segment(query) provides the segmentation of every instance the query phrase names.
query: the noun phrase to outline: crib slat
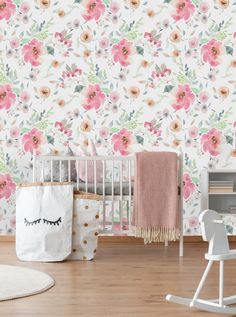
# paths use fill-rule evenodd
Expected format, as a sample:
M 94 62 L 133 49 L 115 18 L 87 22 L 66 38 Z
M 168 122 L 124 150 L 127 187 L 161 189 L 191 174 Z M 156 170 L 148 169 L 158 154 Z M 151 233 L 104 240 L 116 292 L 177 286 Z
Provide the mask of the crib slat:
M 45 161 L 41 161 L 42 167 L 42 180 L 44 183 L 45 177 Z
M 103 188 L 103 230 L 105 230 L 106 218 L 105 197 L 105 175 L 106 173 L 105 160 L 102 161 L 103 167 L 103 171 L 102 180 L 103 186 L 102 184 Z
M 97 164 L 96 160 L 93 161 L 94 173 L 94 193 L 97 194 Z
M 51 182 L 53 182 L 53 160 L 50 161 L 51 173 Z
M 112 187 L 112 228 L 113 230 L 114 220 L 114 159 L 112 162 L 112 173 L 111 177 L 112 175 L 111 181 L 112 179 L 112 185 L 111 183 Z
M 88 162 L 86 159 L 85 164 L 85 189 L 87 193 L 88 190 Z
M 131 177 L 131 160 L 129 160 L 128 163 L 128 171 L 129 187 L 129 195 L 128 210 L 128 230 L 130 230 L 131 226 L 131 208 L 132 194 L 131 179 L 132 175 Z
M 33 182 L 37 181 L 36 180 L 36 174 L 37 170 L 36 161 L 37 163 L 36 156 L 36 151 L 37 150 L 33 149 Z
M 60 159 L 59 164 L 59 177 L 61 183 L 62 181 L 62 162 Z
M 68 160 L 68 181 L 71 182 L 71 160 Z
M 119 205 L 120 221 L 120 232 L 122 232 L 123 228 L 123 165 L 121 160 L 119 166 L 120 174 L 119 172 L 120 180 L 120 200 Z
M 80 161 L 76 160 L 76 164 L 77 178 L 76 179 L 77 183 L 76 188 L 77 186 L 77 190 L 79 190 L 79 162 Z

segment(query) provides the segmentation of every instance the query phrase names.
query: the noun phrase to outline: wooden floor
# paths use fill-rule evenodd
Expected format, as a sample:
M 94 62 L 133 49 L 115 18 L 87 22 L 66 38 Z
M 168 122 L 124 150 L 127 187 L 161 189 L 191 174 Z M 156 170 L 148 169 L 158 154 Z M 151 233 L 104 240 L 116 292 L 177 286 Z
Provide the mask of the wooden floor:
M 203 257 L 207 246 L 203 243 L 185 243 L 185 255 L 183 259 L 179 259 L 177 244 L 173 243 L 167 249 L 162 245 L 145 246 L 141 244 L 100 243 L 96 259 L 89 262 L 39 263 L 20 262 L 16 259 L 13 242 L 1 242 L 0 247 L 1 264 L 16 265 L 34 268 L 48 273 L 56 280 L 56 285 L 45 293 L 25 298 L 0 303 L 0 316 L 6 317 L 10 316 L 35 317 L 39 316 L 50 317 L 54 316 L 99 317 L 152 317 L 156 316 L 177 317 L 187 317 L 191 316 L 210 317 L 216 315 L 165 302 L 165 294 L 170 293 L 185 296 L 192 296 L 206 263 Z M 236 262 L 226 263 L 226 273 L 225 277 L 226 289 L 226 295 L 236 292 Z M 202 295 L 213 297 L 217 296 L 218 282 L 218 266 L 216 265 L 212 271 L 207 284 L 207 289 Z M 236 247 L 234 242 L 232 246 Z

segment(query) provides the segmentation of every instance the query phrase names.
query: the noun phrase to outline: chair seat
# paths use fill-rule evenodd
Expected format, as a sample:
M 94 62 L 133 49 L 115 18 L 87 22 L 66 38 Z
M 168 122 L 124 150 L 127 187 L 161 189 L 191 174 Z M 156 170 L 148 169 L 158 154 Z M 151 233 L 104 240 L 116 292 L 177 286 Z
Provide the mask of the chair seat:
M 228 252 L 224 254 L 225 253 L 220 254 L 216 254 L 212 255 L 208 253 L 205 254 L 205 259 L 208 260 L 216 261 L 227 260 L 236 259 L 236 249 L 233 249 Z

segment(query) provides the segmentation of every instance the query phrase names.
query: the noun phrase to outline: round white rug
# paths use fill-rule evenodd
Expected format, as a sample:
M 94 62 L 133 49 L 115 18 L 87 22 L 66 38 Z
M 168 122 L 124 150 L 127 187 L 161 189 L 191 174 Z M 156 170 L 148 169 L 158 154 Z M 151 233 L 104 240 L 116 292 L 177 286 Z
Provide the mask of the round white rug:
M 54 280 L 48 275 L 42 272 L 35 270 L 16 266 L 0 265 L 0 301 L 13 299 L 32 295 L 40 293 L 45 291 L 50 288 L 54 285 Z

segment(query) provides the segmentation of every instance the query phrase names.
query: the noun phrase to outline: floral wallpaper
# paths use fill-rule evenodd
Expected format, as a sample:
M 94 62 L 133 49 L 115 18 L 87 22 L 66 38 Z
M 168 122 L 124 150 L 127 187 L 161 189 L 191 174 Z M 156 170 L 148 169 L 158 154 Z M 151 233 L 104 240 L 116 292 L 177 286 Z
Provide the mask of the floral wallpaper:
M 0 0 L 0 234 L 14 234 L 15 222 L 15 191 L 17 182 L 32 179 L 32 152 L 34 148 L 39 154 L 47 151 L 64 152 L 69 145 L 76 154 L 81 146 L 87 147 L 89 138 L 93 141 L 99 154 L 128 155 L 141 150 L 154 150 L 162 146 L 179 149 L 184 154 L 184 234 L 199 234 L 198 216 L 200 211 L 200 171 L 206 167 L 231 167 L 236 165 L 236 152 L 233 148 L 232 134 L 236 126 L 236 27 L 235 22 L 236 2 L 230 0 L 35 0 Z

